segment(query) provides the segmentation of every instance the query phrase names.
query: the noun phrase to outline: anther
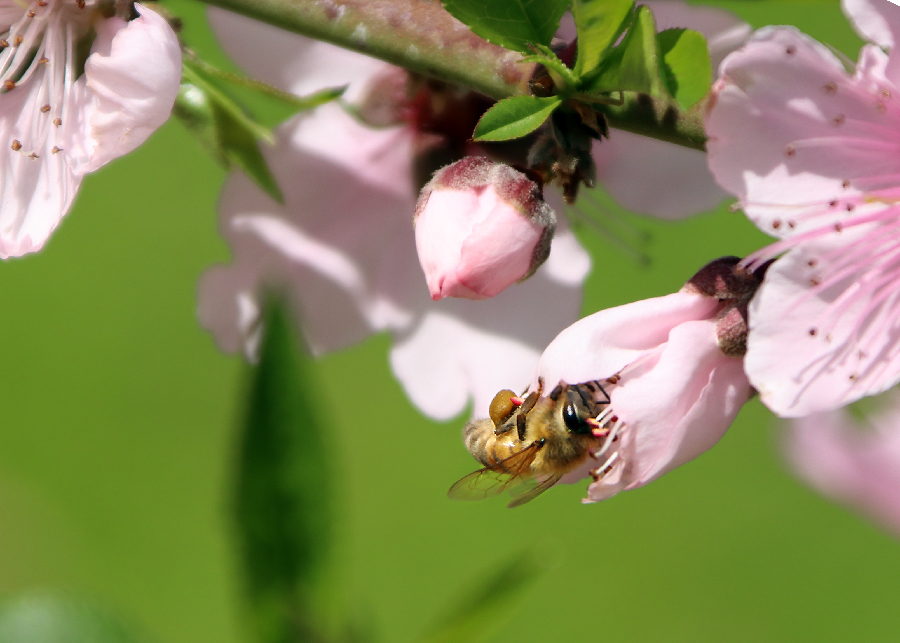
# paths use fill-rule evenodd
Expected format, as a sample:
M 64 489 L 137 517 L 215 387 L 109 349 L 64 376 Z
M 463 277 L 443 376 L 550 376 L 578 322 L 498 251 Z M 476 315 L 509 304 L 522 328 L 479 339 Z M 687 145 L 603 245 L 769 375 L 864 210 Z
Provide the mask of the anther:
M 791 157 L 795 156 L 796 152 L 796 150 L 794 146 L 790 144 L 785 147 L 785 152 L 786 156 Z
M 55 146 L 51 149 L 51 153 L 54 154 L 58 153 L 58 152 L 62 151 L 60 147 Z
M 808 266 L 812 268 L 816 266 L 818 263 L 819 262 L 815 259 L 810 259 L 807 263 Z
M 789 228 L 793 229 L 796 228 L 796 222 L 792 220 L 787 221 Z
M 848 212 L 852 212 L 855 208 L 855 205 L 852 203 L 847 203 L 845 207 L 845 208 Z
M 48 3 L 44 0 L 38 0 L 37 5 L 40 7 L 46 7 Z
M 4 82 L 4 88 L 6 91 L 10 91 L 15 88 L 15 83 L 13 80 L 9 79 Z
M 876 108 L 879 113 L 884 113 L 886 110 L 886 106 L 884 102 L 879 100 L 876 104 Z
M 851 183 L 849 179 L 845 179 L 842 183 L 842 187 L 845 189 L 848 189 L 851 185 Z
M 846 120 L 846 116 L 843 114 L 838 114 L 838 115 L 834 117 L 833 121 L 835 125 L 839 126 L 843 124 Z
M 880 93 L 881 93 L 882 96 L 886 98 L 890 98 L 891 97 L 891 93 L 889 89 L 882 89 Z
M 838 88 L 837 84 L 833 81 L 829 81 L 829 82 L 825 84 L 824 89 L 826 93 L 831 94 L 836 92 Z
M 40 109 L 40 110 L 42 113 L 46 113 L 50 111 L 51 107 L 49 104 L 44 104 Z
M 621 378 L 618 374 L 616 374 L 606 379 L 607 383 L 611 384 L 615 384 L 619 382 Z
M 22 35 L 18 34 L 17 34 L 14 39 L 14 43 L 16 46 L 20 45 L 23 41 L 24 40 Z
M 817 335 L 818 331 L 816 328 L 810 328 L 808 332 L 808 333 L 811 337 L 815 337 Z
M 11 149 L 14 151 L 19 151 L 22 147 L 22 145 L 20 141 L 14 139 L 11 145 Z
M 785 51 L 787 55 L 792 55 L 796 53 L 796 49 L 797 48 L 792 45 L 787 47 Z
M 32 160 L 35 160 L 39 158 L 34 152 L 32 152 L 28 154 L 27 157 Z
M 9 42 L 5 39 L 0 39 L 0 47 L 5 48 L 9 46 Z
M 61 126 L 62 122 L 60 118 L 56 118 L 53 120 L 53 124 L 58 127 Z
M 834 228 L 835 232 L 841 232 L 843 229 L 843 227 L 842 223 L 838 222 L 834 224 Z
M 849 380 L 854 381 L 856 380 L 858 376 L 856 374 L 852 374 L 849 376 Z
M 78 0 L 76 1 L 76 5 L 79 9 L 83 9 L 85 6 L 85 0 Z
M 38 62 L 40 64 L 47 65 L 45 64 L 49 63 L 49 58 L 45 57 L 43 57 L 39 59 Z
M 829 206 L 833 208 L 838 206 L 839 203 L 838 200 L 833 200 L 829 202 Z
M 821 284 L 821 279 L 818 277 L 814 277 L 809 280 L 811 285 L 815 287 Z
M 773 221 L 772 224 L 773 229 L 779 229 L 781 226 L 781 221 L 777 219 Z
M 27 12 L 27 16 L 30 18 L 32 18 L 36 16 L 36 12 L 34 10 L 30 10 Z

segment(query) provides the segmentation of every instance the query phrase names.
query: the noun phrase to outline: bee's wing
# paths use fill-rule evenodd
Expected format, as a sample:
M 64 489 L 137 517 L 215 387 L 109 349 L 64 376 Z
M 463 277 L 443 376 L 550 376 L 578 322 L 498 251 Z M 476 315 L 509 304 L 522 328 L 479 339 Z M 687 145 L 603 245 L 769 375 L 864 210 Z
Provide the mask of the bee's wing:
M 455 500 L 479 500 L 494 496 L 520 484 L 531 476 L 530 466 L 539 450 L 537 442 L 531 445 L 494 465 L 476 471 L 464 477 L 455 483 L 448 491 L 448 497 Z
M 557 483 L 562 478 L 562 474 L 554 474 L 540 482 L 532 479 L 533 484 L 528 484 L 516 489 L 513 493 L 513 498 L 507 506 L 509 508 L 517 507 L 533 499 Z

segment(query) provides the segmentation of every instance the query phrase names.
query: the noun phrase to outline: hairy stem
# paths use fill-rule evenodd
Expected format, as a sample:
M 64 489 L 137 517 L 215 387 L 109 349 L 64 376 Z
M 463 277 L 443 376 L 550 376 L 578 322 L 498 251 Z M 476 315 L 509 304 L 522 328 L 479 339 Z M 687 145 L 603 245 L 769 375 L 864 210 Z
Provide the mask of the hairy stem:
M 444 10 L 439 0 L 203 0 L 203 1 L 300 34 L 324 41 L 386 61 L 418 73 L 472 89 L 494 99 L 529 93 L 528 83 L 536 67 L 535 63 L 522 63 L 520 54 L 490 43 L 472 33 L 468 28 Z M 603 107 L 611 126 L 693 148 L 702 149 L 705 138 L 700 110 L 694 109 L 686 114 L 660 101 L 644 96 L 629 96 L 624 105 Z

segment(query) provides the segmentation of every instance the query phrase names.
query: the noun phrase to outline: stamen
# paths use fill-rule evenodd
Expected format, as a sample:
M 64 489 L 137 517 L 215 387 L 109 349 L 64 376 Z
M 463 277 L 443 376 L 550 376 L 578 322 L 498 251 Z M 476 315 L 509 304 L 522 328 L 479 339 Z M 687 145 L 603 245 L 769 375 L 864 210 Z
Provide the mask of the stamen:
M 22 147 L 22 145 L 20 141 L 14 139 L 11 145 L 11 149 L 14 151 L 19 151 Z

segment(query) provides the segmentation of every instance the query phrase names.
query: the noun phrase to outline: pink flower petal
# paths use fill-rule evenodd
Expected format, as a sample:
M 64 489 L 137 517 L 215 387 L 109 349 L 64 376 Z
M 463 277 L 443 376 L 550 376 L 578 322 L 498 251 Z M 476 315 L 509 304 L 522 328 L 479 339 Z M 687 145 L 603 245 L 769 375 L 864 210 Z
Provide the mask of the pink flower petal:
M 557 229 L 547 264 L 528 280 L 487 300 L 476 302 L 459 299 L 448 299 L 428 303 L 411 330 L 398 332 L 391 353 L 391 365 L 410 399 L 429 416 L 444 420 L 459 415 L 470 403 L 473 416 L 484 416 L 494 395 L 504 388 L 520 391 L 527 386 L 538 362 L 541 348 L 547 345 L 557 332 L 577 318 L 581 303 L 581 286 L 589 265 L 588 255 L 566 228 Z M 540 314 L 534 314 L 534 302 L 540 302 Z
M 135 4 L 139 17 L 128 24 L 114 17 L 97 23 L 97 35 L 85 65 L 85 73 L 74 85 L 73 114 L 65 123 L 69 144 L 65 149 L 75 174 L 84 174 L 95 170 L 111 160 L 135 149 L 169 118 L 179 88 L 181 76 L 181 50 L 176 36 L 164 18 L 151 9 Z
M 900 315 L 900 298 L 896 291 L 896 262 L 899 255 L 897 225 L 872 224 L 846 230 L 795 247 L 770 268 L 750 307 L 750 329 L 745 367 L 763 402 L 776 413 L 785 417 L 797 417 L 842 406 L 862 397 L 883 391 L 900 381 L 900 331 L 895 323 Z
M 866 425 L 856 422 L 847 411 L 815 414 L 791 422 L 786 435 L 785 446 L 786 457 L 799 477 L 827 497 L 857 509 L 888 529 L 896 536 L 900 536 L 900 429 L 900 407 L 895 393 L 887 396 L 887 408 L 870 418 Z
M 560 333 L 547 347 L 542 356 L 532 387 L 537 386 L 537 376 L 542 377 L 547 385 L 553 387 L 557 382 L 578 383 L 610 377 L 627 365 L 667 341 L 670 330 L 682 322 L 708 318 L 718 305 L 717 299 L 693 293 L 678 292 L 667 296 L 644 300 L 601 311 L 580 320 Z
M 887 98 L 892 92 L 876 77 L 849 77 L 837 59 L 828 49 L 791 28 L 761 29 L 746 47 L 725 59 L 721 78 L 715 85 L 715 101 L 706 118 L 710 167 L 719 184 L 740 198 L 745 212 L 764 231 L 775 236 L 788 236 L 839 222 L 863 195 L 900 177 L 900 108 Z
M 396 68 L 389 64 L 327 43 L 302 36 L 219 8 L 207 7 L 207 17 L 220 45 L 248 75 L 300 96 L 330 87 L 350 85 L 343 98 L 354 103 L 374 76 L 387 70 Z
M 673 328 L 662 351 L 651 360 L 638 364 L 638 372 L 630 372 L 623 382 L 611 395 L 613 408 L 627 428 L 623 431 L 624 449 L 633 441 L 631 467 L 622 480 L 626 489 L 636 488 L 693 459 L 713 446 L 724 434 L 750 395 L 750 386 L 739 358 L 725 356 L 717 344 L 714 321 L 687 321 Z M 602 480 L 597 487 L 604 487 Z
M 900 9 L 893 3 L 886 0 L 842 0 L 841 5 L 851 24 L 861 37 L 884 48 L 891 48 L 896 40 L 895 35 L 900 29 Z

